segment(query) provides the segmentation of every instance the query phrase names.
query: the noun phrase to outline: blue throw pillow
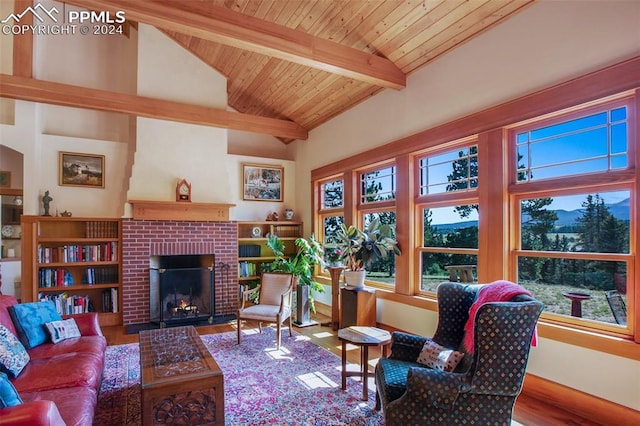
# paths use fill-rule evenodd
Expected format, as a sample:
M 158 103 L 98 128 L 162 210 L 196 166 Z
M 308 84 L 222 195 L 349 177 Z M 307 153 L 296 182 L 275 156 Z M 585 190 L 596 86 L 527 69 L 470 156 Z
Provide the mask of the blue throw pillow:
M 15 388 L 8 378 L 6 374 L 0 372 L 0 408 L 10 407 L 22 404 L 23 402 L 19 396 Z
M 1 324 L 0 325 L 0 371 L 5 372 L 12 377 L 17 377 L 18 375 L 30 360 L 30 358 L 26 350 L 22 344 L 14 334 Z
M 56 310 L 53 301 L 43 301 L 39 302 L 25 303 L 12 305 L 8 309 L 14 324 L 20 340 L 26 349 L 30 349 L 48 341 L 49 337 L 45 324 L 49 322 L 62 320 L 60 315 Z

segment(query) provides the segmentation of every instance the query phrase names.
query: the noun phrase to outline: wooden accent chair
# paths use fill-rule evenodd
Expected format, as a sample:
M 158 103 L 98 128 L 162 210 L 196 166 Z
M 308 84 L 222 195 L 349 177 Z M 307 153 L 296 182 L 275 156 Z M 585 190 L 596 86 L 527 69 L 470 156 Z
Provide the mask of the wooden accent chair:
M 513 407 L 522 387 L 530 349 L 537 321 L 543 309 L 543 304 L 529 296 L 522 294 L 512 297 L 509 301 L 484 303 L 478 308 L 473 329 L 472 351 L 467 351 L 463 342 L 469 311 L 481 286 L 458 283 L 441 283 L 437 290 L 438 297 L 439 319 L 436 332 L 431 340 L 440 346 L 463 353 L 462 359 L 453 371 L 430 368 L 417 362 L 427 338 L 400 332 L 392 332 L 391 357 L 380 359 L 375 369 L 376 391 L 376 409 L 383 408 L 386 426 L 407 425 L 442 425 L 465 424 L 510 425 Z
M 262 322 L 276 323 L 277 329 L 276 348 L 279 349 L 281 342 L 281 326 L 288 318 L 289 326 L 289 335 L 292 336 L 292 329 L 291 310 L 292 300 L 293 278 L 292 274 L 278 273 L 263 273 L 261 277 L 261 284 L 253 289 L 243 291 L 241 305 L 237 314 L 237 341 L 239 345 L 241 341 L 241 326 L 242 320 L 252 320 L 258 322 L 260 332 L 262 332 Z M 259 290 L 258 304 L 247 303 L 249 296 Z

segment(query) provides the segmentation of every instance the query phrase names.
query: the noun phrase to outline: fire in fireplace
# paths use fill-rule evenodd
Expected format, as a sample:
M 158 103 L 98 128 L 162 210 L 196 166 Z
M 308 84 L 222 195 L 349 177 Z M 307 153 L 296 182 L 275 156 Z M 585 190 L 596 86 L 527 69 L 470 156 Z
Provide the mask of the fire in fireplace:
M 208 321 L 212 324 L 215 313 L 215 290 L 214 255 L 171 255 L 167 256 L 152 256 L 150 260 L 150 319 L 152 323 L 156 323 L 163 327 Z

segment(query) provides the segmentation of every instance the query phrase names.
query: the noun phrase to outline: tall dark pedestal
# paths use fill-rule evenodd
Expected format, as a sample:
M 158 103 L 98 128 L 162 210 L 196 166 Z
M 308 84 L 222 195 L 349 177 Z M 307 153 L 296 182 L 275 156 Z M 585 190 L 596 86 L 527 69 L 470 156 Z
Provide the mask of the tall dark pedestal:
M 310 306 L 309 297 L 310 287 L 305 285 L 298 284 L 296 288 L 296 319 L 292 322 L 298 327 L 305 327 L 319 324 L 318 322 L 310 319 Z

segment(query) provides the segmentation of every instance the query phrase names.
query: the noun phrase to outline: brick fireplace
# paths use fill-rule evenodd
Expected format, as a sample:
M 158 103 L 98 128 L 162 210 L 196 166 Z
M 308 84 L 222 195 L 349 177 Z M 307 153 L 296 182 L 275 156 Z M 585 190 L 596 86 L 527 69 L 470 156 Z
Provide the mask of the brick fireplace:
M 141 324 L 149 323 L 149 304 L 150 283 L 149 279 L 150 257 L 155 256 L 196 254 L 214 254 L 216 265 L 228 265 L 229 269 L 215 268 L 215 308 L 216 316 L 234 314 L 237 310 L 238 287 L 237 272 L 237 236 L 238 232 L 237 221 L 220 222 L 147 220 L 124 219 L 122 224 L 123 234 L 122 244 L 123 272 L 122 308 L 124 325 Z

